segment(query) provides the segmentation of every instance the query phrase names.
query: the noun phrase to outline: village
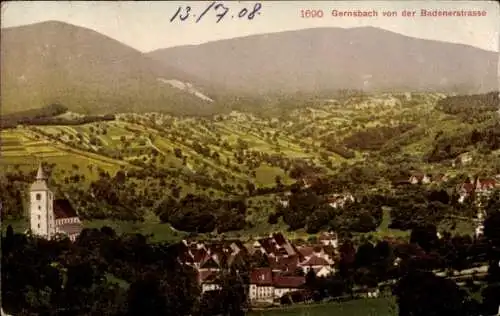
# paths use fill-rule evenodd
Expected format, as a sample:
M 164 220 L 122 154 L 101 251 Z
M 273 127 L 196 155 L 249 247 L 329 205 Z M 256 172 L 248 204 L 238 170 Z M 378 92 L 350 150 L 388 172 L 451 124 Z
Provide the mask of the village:
M 321 232 L 314 238 L 306 240 L 289 240 L 282 232 L 275 232 L 263 237 L 252 238 L 244 242 L 238 239 L 222 239 L 207 241 L 201 241 L 194 238 L 182 240 L 180 254 L 178 258 L 180 262 L 197 270 L 197 279 L 202 293 L 220 289 L 220 276 L 222 271 L 229 268 L 249 267 L 249 280 L 248 298 L 252 305 L 266 305 L 279 304 L 284 295 L 304 289 L 307 275 L 313 273 L 315 277 L 329 277 L 335 274 L 339 259 L 339 246 L 342 242 L 336 232 Z M 83 228 L 82 224 L 76 212 L 67 199 L 55 199 L 54 195 L 47 185 L 47 180 L 41 164 L 30 190 L 30 219 L 31 233 L 49 239 L 53 238 L 57 235 L 66 235 L 74 242 Z M 480 206 L 481 201 L 499 186 L 499 175 L 494 178 L 472 178 L 461 184 L 457 185 L 456 190 L 459 194 L 459 202 L 463 203 L 467 197 L 474 195 L 474 201 Z M 441 174 L 437 175 L 418 173 L 406 180 L 406 184 L 411 185 L 447 182 L 447 177 Z M 346 203 L 356 201 L 351 193 L 346 194 L 332 194 L 327 200 L 331 208 L 342 208 Z M 476 238 L 483 234 L 483 221 L 486 214 L 478 206 L 479 211 L 476 217 Z M 377 297 L 380 293 L 379 288 L 365 288 L 362 292 L 365 297 Z M 283 208 L 288 206 L 287 194 L 283 194 L 278 201 Z M 308 188 L 314 183 L 314 179 L 302 180 L 302 188 Z M 394 267 L 398 265 L 402 258 L 395 257 L 393 263 Z

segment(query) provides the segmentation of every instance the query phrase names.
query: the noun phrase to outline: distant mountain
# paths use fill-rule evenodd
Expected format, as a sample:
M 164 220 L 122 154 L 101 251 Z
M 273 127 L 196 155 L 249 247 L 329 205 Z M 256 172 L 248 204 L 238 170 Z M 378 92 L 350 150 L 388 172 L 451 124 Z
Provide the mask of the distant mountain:
M 132 111 L 139 112 L 158 110 L 180 114 L 198 114 L 211 110 L 212 100 L 199 91 L 192 76 L 172 67 L 162 65 L 140 52 L 117 41 L 92 30 L 60 22 L 51 21 L 18 27 L 1 29 L 1 91 L 2 111 L 6 113 L 41 107 L 55 103 L 65 105 L 70 111 L 91 114 L 97 114 Z M 191 88 L 186 90 L 179 82 Z M 169 82 L 177 82 L 175 86 Z
M 484 92 L 498 89 L 497 67 L 498 63 L 498 52 L 485 51 L 471 46 L 414 38 L 373 27 L 348 28 L 318 28 L 251 36 L 211 42 L 203 44 L 162 49 L 151 52 L 149 56 L 165 65 L 182 69 L 188 73 L 239 92 L 308 92 L 341 89 L 437 91 L 453 91 L 465 93 L 473 93 Z

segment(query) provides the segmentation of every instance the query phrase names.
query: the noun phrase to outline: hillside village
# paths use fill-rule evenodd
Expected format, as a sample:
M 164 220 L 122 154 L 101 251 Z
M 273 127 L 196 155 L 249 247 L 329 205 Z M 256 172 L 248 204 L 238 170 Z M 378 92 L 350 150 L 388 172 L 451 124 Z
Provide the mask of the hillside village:
M 252 303 L 274 303 L 287 293 L 303 289 L 306 282 L 306 275 L 311 269 L 317 277 L 327 277 L 336 272 L 334 268 L 338 254 L 338 237 L 333 233 L 324 233 L 319 236 L 316 244 L 307 244 L 296 245 L 280 233 L 274 233 L 267 237 L 249 241 L 245 243 L 238 240 L 227 240 L 219 242 L 202 242 L 182 240 L 183 251 L 180 257 L 181 262 L 196 268 L 199 282 L 203 292 L 219 289 L 218 274 L 223 268 L 234 267 L 252 262 L 253 267 L 250 271 L 249 290 L 249 298 Z

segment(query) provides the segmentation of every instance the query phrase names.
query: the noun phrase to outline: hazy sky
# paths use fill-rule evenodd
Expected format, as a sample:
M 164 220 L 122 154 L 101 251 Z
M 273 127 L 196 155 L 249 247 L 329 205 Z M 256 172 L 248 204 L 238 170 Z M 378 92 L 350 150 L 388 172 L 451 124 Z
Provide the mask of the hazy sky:
M 199 23 L 195 23 L 195 19 L 169 21 L 180 6 L 191 5 L 191 14 L 198 17 L 211 2 L 111 2 L 103 1 L 95 2 L 31 1 L 2 2 L 2 27 L 16 26 L 49 20 L 58 20 L 89 28 L 109 36 L 142 51 L 150 51 L 158 48 L 201 43 L 221 39 L 255 34 L 316 27 L 341 27 L 374 26 L 411 36 L 467 44 L 494 51 L 499 51 L 499 34 L 500 22 L 499 7 L 496 2 L 478 1 L 327 1 L 310 2 L 306 1 L 293 1 L 281 2 L 270 1 L 262 2 L 260 13 L 252 20 L 237 18 L 238 12 L 244 8 L 252 9 L 256 1 L 219 1 L 231 9 L 220 23 L 215 23 L 217 12 L 212 8 Z M 420 17 L 420 9 L 486 10 L 488 15 L 477 17 Z M 374 9 L 380 12 L 378 17 L 332 17 L 331 12 L 335 9 L 340 11 L 347 10 L 367 10 Z M 405 9 L 416 10 L 416 17 L 383 17 L 381 13 L 386 10 L 400 11 Z M 300 18 L 301 9 L 321 9 L 325 15 L 321 18 Z

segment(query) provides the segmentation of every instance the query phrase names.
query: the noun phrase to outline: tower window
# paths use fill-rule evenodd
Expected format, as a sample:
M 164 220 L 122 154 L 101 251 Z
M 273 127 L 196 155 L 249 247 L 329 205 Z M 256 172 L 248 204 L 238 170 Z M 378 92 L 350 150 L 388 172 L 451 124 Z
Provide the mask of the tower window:
M 36 200 L 39 200 L 37 201 L 41 200 L 41 195 L 42 194 L 38 193 L 36 195 Z
M 38 209 L 39 210 L 41 210 L 41 206 L 39 204 Z
M 38 220 L 41 220 L 41 216 L 39 214 L 38 216 Z
M 38 228 L 40 228 L 40 224 L 38 224 Z

